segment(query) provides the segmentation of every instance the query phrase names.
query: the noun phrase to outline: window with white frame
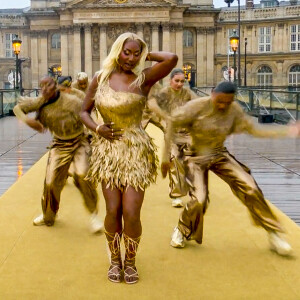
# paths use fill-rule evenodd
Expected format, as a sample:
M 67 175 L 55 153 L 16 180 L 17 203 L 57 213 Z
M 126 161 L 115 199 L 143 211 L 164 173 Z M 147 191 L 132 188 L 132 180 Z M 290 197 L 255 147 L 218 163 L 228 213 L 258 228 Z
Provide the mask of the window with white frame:
M 293 51 L 300 51 L 300 25 L 291 25 L 290 28 L 290 50 Z
M 5 36 L 5 57 L 10 58 L 16 57 L 15 56 L 12 44 L 12 40 L 14 39 L 16 35 L 11 33 L 6 33 Z
M 193 33 L 189 30 L 184 30 L 183 33 L 183 46 L 186 47 L 192 47 L 193 45 Z
M 61 37 L 59 33 L 56 33 L 52 35 L 51 40 L 51 48 L 54 49 L 60 49 L 61 47 Z
M 271 46 L 272 38 L 271 34 L 272 32 L 272 28 L 270 27 L 261 27 L 259 28 L 258 41 L 258 52 L 271 52 Z
M 258 69 L 257 76 L 257 85 L 260 86 L 271 86 L 272 84 L 272 69 L 268 66 L 262 66 Z
M 289 80 L 288 84 L 291 86 L 300 86 L 300 66 L 299 64 L 291 67 L 289 71 L 289 77 L 288 75 Z

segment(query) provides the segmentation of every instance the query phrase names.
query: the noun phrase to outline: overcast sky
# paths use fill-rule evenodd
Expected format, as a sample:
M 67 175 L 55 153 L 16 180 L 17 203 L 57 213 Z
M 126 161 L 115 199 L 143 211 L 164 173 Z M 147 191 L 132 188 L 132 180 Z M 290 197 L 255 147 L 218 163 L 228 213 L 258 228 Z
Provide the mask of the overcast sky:
M 7 8 L 24 8 L 30 6 L 30 0 L 0 0 L 0 9 Z M 225 7 L 226 5 L 227 4 L 223 1 L 225 0 L 213 0 L 214 6 L 217 7 Z M 237 0 L 233 0 L 235 1 L 231 4 L 234 6 L 237 6 Z M 245 4 L 245 0 L 240 0 L 241 5 L 243 5 Z M 254 3 L 259 3 L 259 0 L 254 0 Z

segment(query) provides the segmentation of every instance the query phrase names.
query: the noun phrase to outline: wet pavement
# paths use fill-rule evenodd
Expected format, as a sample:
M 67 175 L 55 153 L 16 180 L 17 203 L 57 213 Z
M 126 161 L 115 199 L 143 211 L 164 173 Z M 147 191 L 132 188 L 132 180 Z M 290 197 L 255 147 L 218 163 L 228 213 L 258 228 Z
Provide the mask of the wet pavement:
M 18 121 L 16 117 L 10 116 L 0 119 L 0 196 L 15 182 L 30 169 L 32 165 L 36 162 L 48 151 L 47 147 L 50 143 L 51 137 L 49 133 L 41 134 L 36 132 L 20 121 Z
M 299 225 L 300 225 L 300 157 L 298 154 L 300 150 L 300 139 L 295 140 L 291 139 L 267 139 L 255 138 L 245 135 L 231 136 L 227 141 L 226 144 L 231 153 L 235 155 L 237 159 L 248 166 L 265 195 L 269 200 Z M 37 133 L 14 117 L 5 117 L 0 119 L 0 196 L 29 169 L 36 162 L 48 151 L 47 147 L 50 143 L 51 137 L 49 133 L 43 134 Z

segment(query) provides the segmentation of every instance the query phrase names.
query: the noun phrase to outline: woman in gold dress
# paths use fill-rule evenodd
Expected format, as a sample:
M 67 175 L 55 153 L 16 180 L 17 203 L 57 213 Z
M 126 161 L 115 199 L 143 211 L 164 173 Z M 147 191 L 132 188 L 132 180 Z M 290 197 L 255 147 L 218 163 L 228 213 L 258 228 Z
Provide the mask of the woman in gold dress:
M 157 172 L 157 158 L 155 154 L 155 146 L 151 139 L 141 126 L 142 115 L 146 102 L 147 95 L 154 84 L 168 74 L 177 63 L 177 57 L 174 53 L 162 52 L 148 52 L 147 46 L 143 40 L 134 33 L 124 33 L 118 37 L 112 46 L 110 53 L 103 63 L 103 68 L 94 77 L 91 83 L 84 102 L 81 115 L 84 124 L 96 133 L 92 141 L 91 167 L 88 178 L 93 180 L 95 184 L 101 183 L 103 192 L 106 202 L 106 210 L 105 225 L 106 235 L 111 253 L 111 263 L 108 273 L 108 280 L 115 282 L 120 282 L 122 278 L 122 265 L 120 247 L 120 241 L 123 233 L 125 246 L 124 277 L 125 282 L 131 284 L 137 282 L 139 278 L 135 263 L 136 253 L 141 236 L 142 230 L 140 214 L 146 187 L 155 180 Z M 94 106 L 96 106 L 104 121 L 102 125 L 93 121 L 90 114 Z M 151 67 L 144 69 L 145 60 L 158 62 Z M 123 228 L 122 218 L 124 222 Z

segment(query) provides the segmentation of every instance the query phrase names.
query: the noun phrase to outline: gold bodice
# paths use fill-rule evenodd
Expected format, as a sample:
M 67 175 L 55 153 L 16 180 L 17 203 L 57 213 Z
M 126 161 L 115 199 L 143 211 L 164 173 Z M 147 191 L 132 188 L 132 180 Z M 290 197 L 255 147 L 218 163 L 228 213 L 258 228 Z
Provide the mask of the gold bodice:
M 135 128 L 140 126 L 143 111 L 145 107 L 146 98 L 141 95 L 129 92 L 115 91 L 111 88 L 110 88 L 108 84 L 104 84 L 98 88 L 95 98 L 95 105 L 99 112 L 100 112 L 104 122 L 105 123 L 113 122 L 116 128 L 121 128 L 125 130 L 129 128 Z
M 114 122 L 114 127 L 123 129 L 124 131 L 121 139 L 112 141 L 106 139 L 98 135 L 94 135 L 92 142 L 92 153 L 90 161 L 90 165 L 89 178 L 96 184 L 104 181 L 109 187 L 116 187 L 121 190 L 131 186 L 137 190 L 144 190 L 150 183 L 154 182 L 157 174 L 157 168 L 158 160 L 155 154 L 156 147 L 152 140 L 141 126 L 141 121 L 146 99 L 144 96 L 128 92 L 115 91 L 106 84 L 99 86 L 95 98 L 95 106 L 100 113 L 105 123 Z

